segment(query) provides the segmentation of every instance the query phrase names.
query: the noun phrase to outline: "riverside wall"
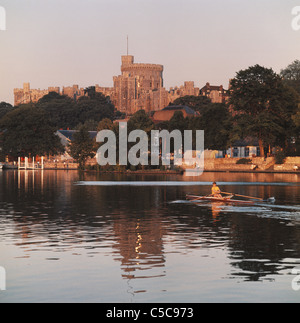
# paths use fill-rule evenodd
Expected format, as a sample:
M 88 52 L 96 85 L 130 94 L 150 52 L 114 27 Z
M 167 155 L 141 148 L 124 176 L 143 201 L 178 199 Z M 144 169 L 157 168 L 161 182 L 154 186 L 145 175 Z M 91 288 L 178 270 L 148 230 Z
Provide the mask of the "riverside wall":
M 256 157 L 248 159 L 252 161 L 248 164 L 237 164 L 238 158 L 205 158 L 204 171 L 221 171 L 244 172 L 300 172 L 300 157 L 287 157 L 284 163 L 280 165 L 276 165 L 274 157 L 262 158 L 264 157 Z
M 275 159 L 272 157 L 265 158 L 261 157 L 248 158 L 252 162 L 248 164 L 237 164 L 238 158 L 205 158 L 204 171 L 221 172 L 263 172 L 286 173 L 284 172 L 293 173 L 300 173 L 300 156 L 298 157 L 286 157 L 284 164 L 275 164 Z M 63 170 L 72 170 L 78 169 L 78 164 L 71 162 L 44 162 L 44 169 Z M 18 168 L 17 164 L 8 163 L 4 163 L 4 168 L 11 169 Z M 87 165 L 92 165 L 96 164 L 95 158 L 91 160 L 88 160 Z M 187 166 L 181 167 L 184 169 L 192 168 Z M 151 170 L 147 170 L 144 172 L 151 172 Z

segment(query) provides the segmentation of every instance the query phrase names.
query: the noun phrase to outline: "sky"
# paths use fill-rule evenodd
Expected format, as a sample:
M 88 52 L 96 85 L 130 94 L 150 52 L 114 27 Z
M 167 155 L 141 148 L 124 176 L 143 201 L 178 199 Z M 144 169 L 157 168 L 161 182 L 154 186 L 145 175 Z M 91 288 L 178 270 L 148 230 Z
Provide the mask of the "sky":
M 164 66 L 164 85 L 167 90 L 171 87 L 180 86 L 186 81 L 194 81 L 195 86 L 202 88 L 206 82 L 228 88 L 229 79 L 233 78 L 238 71 L 257 64 L 273 69 L 277 73 L 295 60 L 300 58 L 300 30 L 294 30 L 291 24 L 293 19 L 292 10 L 295 6 L 300 6 L 300 0 L 209 0 L 48 0 L 0 0 L 0 6 L 6 9 L 6 31 L 0 31 L 0 100 L 13 104 L 13 88 L 23 88 L 23 83 L 30 82 L 31 88 L 46 89 L 51 86 L 71 86 L 75 84 L 84 87 L 98 84 L 102 86 L 113 86 L 113 76 L 120 75 L 121 55 L 127 55 L 127 34 L 129 41 L 129 54 L 134 56 L 135 63 L 145 63 L 160 64 Z

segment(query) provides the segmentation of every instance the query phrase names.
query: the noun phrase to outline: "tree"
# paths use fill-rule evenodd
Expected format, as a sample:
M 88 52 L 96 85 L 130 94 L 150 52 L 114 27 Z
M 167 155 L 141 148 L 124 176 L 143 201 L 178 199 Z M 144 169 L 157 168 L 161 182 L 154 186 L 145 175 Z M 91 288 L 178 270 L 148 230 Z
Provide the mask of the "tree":
M 184 130 L 187 130 L 188 121 L 187 120 L 184 116 L 182 112 L 183 111 L 175 111 L 175 112 L 169 121 L 168 126 L 170 132 L 174 130 L 180 130 L 180 131 L 183 136 Z
M 72 99 L 67 96 L 59 94 L 55 92 L 50 92 L 50 93 L 41 98 L 37 103 L 37 107 L 43 109 L 47 114 L 51 122 L 57 129 L 61 129 L 74 128 L 78 123 L 78 114 L 76 110 L 76 103 Z
M 196 111 L 200 112 L 200 113 L 204 111 L 211 103 L 211 99 L 205 96 L 199 95 L 201 96 L 197 96 L 189 95 L 191 96 L 186 96 L 178 98 L 172 103 L 171 102 L 170 106 L 175 105 L 184 105 L 189 107 Z
M 53 92 L 46 95 L 38 101 L 37 106 L 45 110 L 54 126 L 58 129 L 74 129 L 78 126 L 85 124 L 90 128 L 96 127 L 90 130 L 95 130 L 98 122 L 105 118 L 114 119 L 114 105 L 110 102 L 109 97 L 105 97 L 102 93 L 95 92 L 95 87 L 90 87 L 85 90 L 86 96 L 81 97 L 76 101 L 72 100 L 70 97 Z
M 265 155 L 265 150 L 269 146 L 279 144 L 283 146 L 283 140 L 286 144 L 287 139 L 291 134 L 289 130 L 292 124 L 292 116 L 295 112 L 297 105 L 297 99 L 292 91 L 283 84 L 281 77 L 272 70 L 259 65 L 255 65 L 237 73 L 235 78 L 231 80 L 230 89 L 229 105 L 231 105 L 236 113 L 235 120 L 235 125 L 240 126 L 241 132 L 241 137 L 250 136 L 254 136 L 258 138 L 259 142 L 261 156 Z
M 134 113 L 127 123 L 127 127 L 128 135 L 133 131 L 136 130 L 140 130 L 144 131 L 147 135 L 148 138 L 151 138 L 150 134 L 152 129 L 154 129 L 154 124 L 153 122 L 146 113 L 145 110 L 141 109 Z M 136 145 L 139 142 L 128 142 L 127 147 L 128 152 L 130 151 L 132 147 Z M 151 140 L 148 140 L 148 150 L 152 149 L 151 148 Z M 119 144 L 120 137 L 119 139 L 117 144 Z M 144 169 L 144 165 L 142 165 L 143 170 Z M 119 138 L 119 133 L 118 136 Z
M 284 69 L 281 70 L 280 75 L 282 76 L 285 83 L 286 84 L 292 87 L 300 94 L 300 61 L 298 60 L 296 60 L 290 64 Z
M 198 121 L 198 129 L 204 130 L 205 140 L 205 149 L 222 150 L 228 147 L 229 137 L 230 133 L 232 129 L 232 118 L 227 106 L 222 103 L 212 103 L 203 111 L 200 117 L 196 118 Z
M 139 110 L 135 113 L 132 116 L 129 120 L 128 123 L 128 132 L 132 131 L 137 129 L 145 131 L 148 135 L 150 132 L 154 127 L 153 121 L 152 121 L 146 113 L 145 110 L 141 109 L 142 110 Z
M 177 99 L 172 103 L 175 105 L 185 105 L 200 113 L 200 117 L 193 117 L 188 119 L 187 125 L 185 125 L 186 129 L 190 129 L 193 130 L 193 145 L 195 141 L 195 130 L 204 130 L 205 136 L 205 149 L 225 149 L 228 144 L 230 131 L 232 125 L 231 120 L 231 116 L 228 109 L 226 105 L 222 103 L 212 103 L 210 98 L 201 95 L 199 96 L 185 96 Z
M 75 161 L 79 163 L 79 167 L 80 169 L 84 169 L 86 162 L 88 158 L 93 158 L 95 155 L 96 146 L 94 140 L 91 138 L 89 133 L 86 127 L 83 125 L 73 134 L 73 138 L 68 148 L 69 148 L 69 152 L 71 156 L 72 157 L 73 157 Z
M 295 148 L 294 149 L 295 155 L 300 156 L 300 102 L 298 105 L 298 108 L 296 112 L 293 116 L 292 118 L 295 126 L 295 136 L 293 137 L 294 139 Z
M 95 86 L 90 86 L 84 89 L 84 94 L 91 98 L 95 98 L 96 94 L 96 90 Z
M 0 121 L 0 128 L 2 131 L 3 151 L 7 154 L 9 154 L 15 157 L 34 156 L 41 156 L 50 154 L 54 155 L 63 151 L 63 147 L 57 135 L 55 135 L 56 129 L 52 126 L 48 117 L 44 110 L 35 106 L 32 103 L 27 105 L 23 105 L 6 114 Z
M 292 154 L 298 154 L 299 156 L 300 150 L 300 61 L 296 60 L 290 64 L 284 69 L 282 69 L 280 74 L 283 78 L 283 82 L 288 86 L 294 89 L 298 94 L 298 108 L 294 115 L 292 117 L 293 122 L 293 126 L 291 128 L 292 132 L 293 130 L 292 141 L 293 143 L 291 151 Z
M 73 129 L 78 130 L 81 126 L 85 126 L 86 127 L 88 131 L 96 131 L 98 126 L 98 122 L 92 119 L 87 119 L 84 123 L 80 123 Z
M 4 114 L 6 114 L 14 109 L 14 107 L 10 104 L 5 102 L 1 102 L 0 105 L 0 119 L 6 115 Z
M 300 105 L 299 103 L 297 111 L 294 115 L 293 117 L 292 117 L 296 127 L 298 127 L 299 130 L 300 128 Z
M 109 97 L 105 97 L 102 93 L 94 92 L 90 90 L 87 92 L 92 96 L 84 96 L 79 98 L 76 107 L 76 114 L 78 119 L 78 123 L 83 123 L 87 120 L 92 119 L 99 123 L 102 119 L 107 118 L 112 120 L 114 117 L 114 112 L 115 108 L 113 104 L 110 102 Z
M 112 130 L 114 129 L 114 125 L 111 119 L 105 118 L 103 119 L 98 123 L 97 130 L 98 132 L 102 130 Z

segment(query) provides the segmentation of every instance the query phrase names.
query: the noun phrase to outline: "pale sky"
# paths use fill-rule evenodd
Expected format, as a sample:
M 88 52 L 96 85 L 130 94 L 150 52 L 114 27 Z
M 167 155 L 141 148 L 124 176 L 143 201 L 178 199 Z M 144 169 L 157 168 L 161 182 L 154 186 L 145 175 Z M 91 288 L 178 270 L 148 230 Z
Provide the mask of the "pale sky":
M 300 59 L 300 31 L 292 30 L 291 23 L 293 18 L 292 9 L 296 6 L 300 6 L 300 0 L 209 0 L 37 0 L 0 0 L 0 5 L 6 9 L 6 31 L 0 31 L 0 100 L 13 104 L 13 88 L 22 88 L 24 82 L 30 82 L 32 88 L 46 89 L 50 86 L 69 86 L 76 84 L 82 87 L 98 84 L 102 86 L 113 86 L 113 76 L 120 75 L 121 55 L 126 55 L 126 37 L 129 36 L 129 54 L 134 55 L 136 63 L 151 63 L 164 65 L 164 86 L 168 89 L 172 86 L 180 86 L 186 81 L 195 81 L 195 86 L 202 87 L 207 82 L 228 88 L 229 79 L 234 77 L 237 71 L 256 64 L 271 67 L 278 72 L 296 59 Z

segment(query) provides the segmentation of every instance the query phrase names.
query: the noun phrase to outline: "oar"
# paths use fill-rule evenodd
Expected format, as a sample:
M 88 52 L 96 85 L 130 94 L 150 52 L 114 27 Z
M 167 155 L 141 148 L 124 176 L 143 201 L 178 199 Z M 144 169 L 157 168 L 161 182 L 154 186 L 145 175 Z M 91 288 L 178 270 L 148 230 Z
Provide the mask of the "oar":
M 227 194 L 232 194 L 236 196 L 243 197 L 247 198 L 260 200 L 263 201 L 275 201 L 275 198 L 273 197 L 271 197 L 266 200 L 265 200 L 262 198 L 253 197 L 249 196 L 242 195 L 231 193 L 226 192 L 222 192 L 220 193 Z
M 200 200 L 204 198 L 204 197 L 208 197 L 212 195 L 208 195 L 206 196 L 202 197 L 204 196 L 199 196 L 196 198 L 192 200 L 190 200 L 191 202 Z M 187 194 L 187 196 L 188 196 L 197 197 L 194 195 Z
M 263 200 L 262 198 L 253 197 L 249 196 L 241 195 L 233 193 L 223 192 L 223 191 L 220 193 L 227 194 L 233 194 L 233 195 L 242 197 L 254 199 Z

